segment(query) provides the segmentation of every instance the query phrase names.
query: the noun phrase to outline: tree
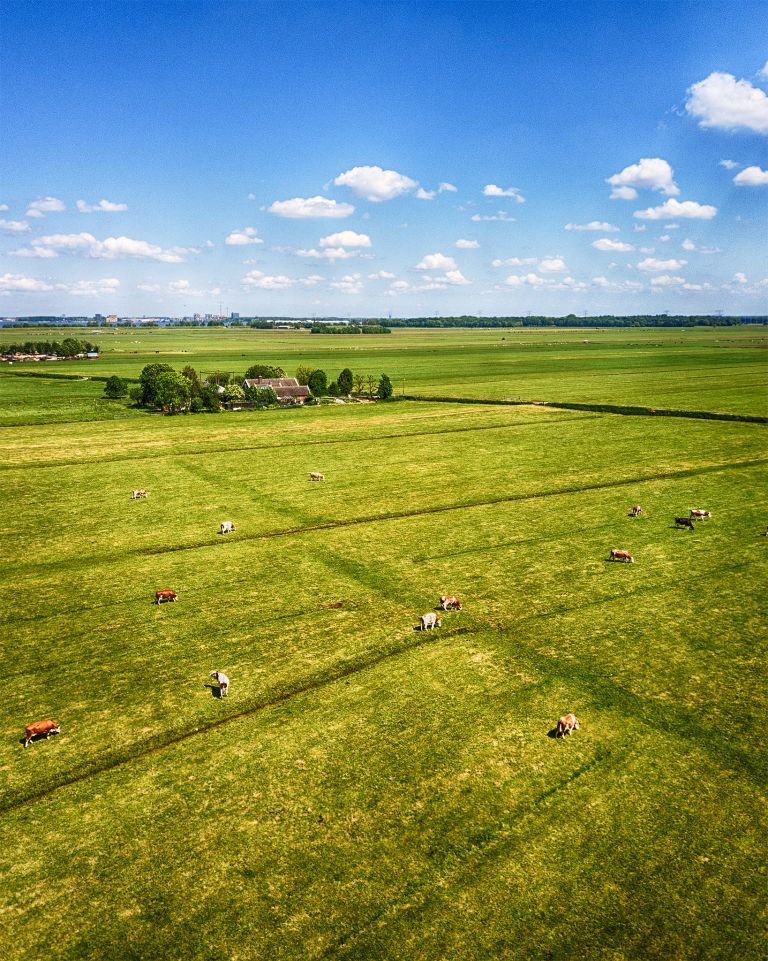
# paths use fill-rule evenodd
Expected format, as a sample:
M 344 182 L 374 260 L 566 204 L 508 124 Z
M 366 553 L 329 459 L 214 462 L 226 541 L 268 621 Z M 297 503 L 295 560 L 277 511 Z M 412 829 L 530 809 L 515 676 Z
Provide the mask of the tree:
M 205 410 L 217 412 L 221 410 L 221 395 L 219 395 L 215 387 L 208 385 L 204 385 L 201 389 L 199 398 Z
M 393 393 L 393 386 L 391 380 L 386 374 L 383 373 L 379 381 L 377 393 L 380 399 L 387 400 L 391 398 Z
M 229 384 L 224 390 L 223 397 L 225 401 L 230 402 L 237 401 L 245 399 L 245 394 L 242 388 L 239 384 Z
M 368 393 L 369 397 L 373 397 L 377 385 L 375 377 L 372 375 L 367 376 L 367 381 Z
M 254 364 L 245 372 L 245 379 L 271 378 L 280 378 L 285 376 L 285 372 L 283 368 L 262 364 Z
M 316 397 L 327 395 L 327 376 L 324 370 L 316 369 L 309 378 L 308 385 L 311 392 Z
M 245 390 L 245 395 L 248 400 L 255 402 L 257 408 L 276 405 L 278 401 L 276 393 L 270 386 L 265 387 L 250 387 Z
M 310 378 L 316 369 L 306 365 L 299 365 L 296 371 L 296 378 L 299 385 L 307 386 Z
M 216 386 L 226 386 L 230 381 L 230 376 L 228 372 L 216 371 L 210 374 L 207 379 L 207 383 Z
M 169 370 L 159 374 L 154 382 L 155 406 L 159 407 L 172 413 L 178 412 L 186 408 L 189 402 L 191 393 L 189 381 L 179 373 Z
M 112 375 L 106 382 L 104 394 L 107 398 L 114 399 L 118 399 L 124 397 L 128 391 L 127 383 L 117 375 Z
M 348 395 L 352 392 L 353 382 L 353 376 L 351 370 L 346 367 L 339 375 L 337 382 L 338 383 L 339 393 L 343 395 Z
M 334 397 L 338 397 L 340 393 L 339 385 L 338 385 L 337 381 L 332 381 L 328 387 L 328 394 Z
M 361 394 L 363 392 L 365 384 L 365 379 L 364 375 L 360 374 L 355 374 L 353 378 L 355 391 L 357 394 Z
M 166 364 L 149 364 L 144 367 L 140 375 L 139 380 L 142 390 L 142 395 L 141 402 L 143 406 L 152 407 L 162 406 L 157 400 L 156 384 L 158 379 L 162 374 L 170 372 L 175 373 L 172 367 Z

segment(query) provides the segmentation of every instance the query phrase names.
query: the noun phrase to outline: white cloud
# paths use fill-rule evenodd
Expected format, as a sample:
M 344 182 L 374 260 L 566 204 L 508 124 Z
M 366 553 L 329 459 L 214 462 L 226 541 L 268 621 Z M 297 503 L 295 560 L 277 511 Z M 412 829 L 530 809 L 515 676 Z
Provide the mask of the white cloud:
M 733 178 L 734 185 L 743 186 L 759 186 L 768 185 L 768 170 L 763 170 L 757 166 L 750 166 L 743 170 Z
M 392 199 L 406 192 L 418 188 L 418 183 L 410 178 L 391 170 L 384 170 L 378 166 L 362 166 L 353 168 L 336 177 L 333 182 L 337 186 L 347 186 L 358 196 L 372 202 L 380 202 Z
M 519 204 L 525 203 L 525 198 L 517 187 L 502 188 L 494 184 L 489 184 L 483 187 L 483 195 L 487 197 L 511 197 Z
M 40 292 L 49 291 L 53 289 L 51 285 L 42 280 L 6 273 L 0 277 L 0 293 L 23 292 Z
M 120 279 L 115 278 L 104 278 L 100 280 L 90 281 L 79 281 L 71 283 L 60 283 L 55 285 L 56 289 L 64 291 L 72 295 L 79 296 L 98 296 L 108 294 L 117 290 L 121 285 Z
M 768 79 L 768 61 L 766 61 L 766 64 L 762 67 L 758 73 L 758 76 L 762 79 Z
M 381 270 L 377 272 L 369 275 L 368 274 L 368 279 L 385 279 L 390 280 L 394 279 L 396 275 L 388 271 Z
M 576 224 L 570 223 L 566 224 L 564 229 L 571 231 L 588 231 L 611 232 L 619 232 L 620 228 L 609 223 L 594 220 L 586 224 Z
M 609 238 L 602 238 L 592 242 L 591 246 L 598 250 L 608 252 L 612 251 L 621 252 L 627 252 L 635 249 L 633 245 L 619 241 L 616 241 Z
M 493 215 L 486 215 L 474 214 L 470 219 L 475 222 L 489 222 L 493 221 L 514 222 L 515 218 L 510 217 L 505 211 L 498 211 Z
M 330 288 L 345 293 L 355 294 L 360 292 L 363 286 L 363 282 L 360 274 L 344 275 L 339 281 L 334 281 L 329 284 Z
M 609 199 L 633 200 L 637 198 L 638 194 L 637 190 L 632 187 L 626 186 L 613 187 Z
M 420 186 L 415 193 L 416 198 L 422 200 L 431 200 L 435 198 L 437 191 L 426 191 Z
M 155 293 L 159 292 L 161 288 L 159 284 L 138 284 L 137 289 L 143 292 Z
M 685 239 L 681 245 L 682 249 L 689 251 L 696 251 L 697 249 L 696 244 L 689 239 Z
M 457 270 L 457 265 L 454 259 L 441 253 L 433 253 L 425 256 L 415 267 L 415 269 L 422 270 Z
M 349 251 L 340 247 L 329 247 L 318 250 L 314 248 L 308 249 L 298 249 L 293 252 L 297 256 L 307 258 L 333 260 L 349 259 L 358 256 L 358 251 Z
M 395 292 L 404 292 L 410 288 L 410 285 L 407 281 L 399 280 L 394 282 L 390 285 L 390 289 Z
M 458 188 L 452 184 L 447 182 L 441 182 L 438 188 L 438 193 L 449 192 L 457 192 Z
M 283 201 L 276 201 L 267 208 L 268 212 L 284 218 L 293 219 L 326 218 L 339 219 L 352 215 L 355 209 L 353 205 L 340 202 L 319 196 L 308 198 L 294 198 Z
M 111 202 L 105 199 L 101 199 L 96 205 L 91 205 L 82 200 L 77 201 L 77 208 L 81 213 L 104 212 L 122 212 L 128 210 L 128 205 L 124 203 L 117 203 Z
M 568 268 L 563 258 L 561 257 L 549 257 L 541 260 L 539 264 L 539 269 L 541 272 L 550 273 L 567 272 Z
M 249 201 L 253 201 L 257 200 L 257 196 L 255 193 L 251 192 L 246 196 Z
M 759 133 L 768 133 L 768 96 L 761 90 L 745 80 L 738 80 L 731 74 L 720 72 L 713 72 L 705 79 L 691 86 L 687 92 L 686 109 L 692 116 L 698 118 L 700 127 L 731 130 L 743 127 Z
M 535 273 L 529 273 L 525 275 L 511 275 L 504 280 L 505 284 L 512 287 L 517 288 L 525 286 L 540 287 L 545 285 L 546 281 Z
M 655 248 L 650 246 L 643 246 L 639 248 L 639 252 L 646 254 L 652 254 L 655 252 Z
M 480 246 L 479 242 L 475 240 L 463 239 L 459 239 L 455 242 L 454 246 L 459 249 L 476 249 Z
M 649 220 L 658 220 L 676 217 L 692 219 L 712 219 L 717 213 L 717 208 L 710 205 L 703 205 L 693 201 L 686 201 L 680 202 L 674 199 L 670 199 L 660 206 L 634 212 L 634 217 Z M 671 225 L 667 225 L 669 230 Z
M 677 270 L 688 263 L 686 260 L 681 260 L 673 259 L 663 260 L 648 257 L 637 264 L 638 269 L 645 271 L 651 272 L 673 270 Z
M 734 280 L 741 284 L 745 284 L 748 283 L 748 279 L 746 275 L 742 272 L 736 272 L 734 275 Z
M 7 204 L 0 204 L 0 212 L 5 212 L 9 210 L 9 208 Z
M 739 166 L 738 162 L 728 159 L 724 159 L 719 162 L 719 166 L 721 166 L 728 170 L 732 170 Z
M 538 258 L 533 257 L 525 258 L 511 257 L 513 258 L 501 259 L 496 259 L 492 261 L 492 267 L 511 266 L 527 266 L 536 264 L 538 262 Z
M 666 195 L 670 196 L 679 194 L 679 189 L 673 180 L 673 170 L 667 161 L 660 158 L 642 158 L 638 163 L 627 166 L 622 171 L 607 178 L 606 182 L 615 188 L 629 187 L 633 189 L 650 189 L 660 191 Z M 626 197 L 622 194 L 620 199 L 634 199 L 634 197 Z
M 671 240 L 671 236 L 668 234 L 664 234 L 659 237 L 659 242 L 668 242 Z
M 184 261 L 184 254 L 191 252 L 189 248 L 175 248 L 165 249 L 141 240 L 136 240 L 126 237 L 107 237 L 101 242 L 91 234 L 83 232 L 78 234 L 65 234 L 42 236 L 31 241 L 31 248 L 14 252 L 20 256 L 55 257 L 61 252 L 84 255 L 94 259 L 113 259 L 124 258 L 146 259 L 169 263 L 179 263 Z
M 452 285 L 464 285 L 471 284 L 470 280 L 466 279 L 458 269 L 453 270 L 448 270 L 444 275 L 443 279 Z
M 15 221 L 0 219 L 0 230 L 1 230 L 13 233 L 18 233 L 30 231 L 30 225 L 25 221 Z
M 266 275 L 262 272 L 257 270 L 252 270 L 244 277 L 242 282 L 244 286 L 248 287 L 271 290 L 281 290 L 295 285 L 296 281 L 293 279 L 283 275 Z
M 647 226 L 643 224 L 634 224 L 632 229 L 636 232 L 644 232 L 647 230 Z
M 365 234 L 355 232 L 351 230 L 346 230 L 332 234 L 321 239 L 319 243 L 321 247 L 371 247 L 371 241 L 369 236 Z
M 257 230 L 252 227 L 246 227 L 241 230 L 233 230 L 225 239 L 225 245 L 234 246 L 239 246 L 255 244 L 262 244 L 263 240 L 257 237 Z
M 657 277 L 652 278 L 650 282 L 652 286 L 679 286 L 684 284 L 685 282 L 684 278 L 678 276 L 662 275 Z
M 65 204 L 60 200 L 54 197 L 44 197 L 30 203 L 26 212 L 27 217 L 42 218 L 46 213 L 55 212 L 61 212 L 66 210 Z

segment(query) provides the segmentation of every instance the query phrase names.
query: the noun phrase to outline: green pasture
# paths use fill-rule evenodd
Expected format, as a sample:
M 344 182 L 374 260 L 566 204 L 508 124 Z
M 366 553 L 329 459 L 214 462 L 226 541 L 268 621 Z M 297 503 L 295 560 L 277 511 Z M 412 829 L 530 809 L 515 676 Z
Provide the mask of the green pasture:
M 300 410 L 0 426 L 5 664 L 0 712 L 0 905 L 8 961 L 40 959 L 403 959 L 749 959 L 761 956 L 765 927 L 766 760 L 760 737 L 766 709 L 764 608 L 768 511 L 765 430 L 761 425 L 610 415 L 540 408 L 403 402 Z M 457 593 L 466 605 L 431 633 L 414 629 L 443 592 Z M 62 734 L 21 750 L 24 723 L 47 716 L 61 722 Z M 560 713 L 577 713 L 583 729 L 560 742 L 549 735 Z M 373 371 L 399 375 L 388 347 L 367 347 Z M 675 529 L 672 520 L 697 506 L 713 511 L 693 532 Z M 710 368 L 725 398 L 728 372 L 742 377 L 741 361 L 722 360 Z M 228 699 L 215 698 L 207 675 L 224 669 L 233 681 Z M 179 603 L 155 606 L 154 591 L 177 589 Z M 608 562 L 613 547 L 631 549 L 635 564 Z M 284 349 L 247 355 L 291 365 Z M 722 357 L 759 357 L 756 348 L 738 347 Z M 719 356 L 699 331 L 701 356 Z M 236 522 L 234 535 L 217 534 L 222 519 Z M 657 373 L 682 398 L 685 384 Z M 147 501 L 130 501 L 136 486 L 148 488 Z M 647 350 L 616 338 L 616 351 Z M 325 472 L 325 483 L 309 483 L 309 470 Z M 357 365 L 342 351 L 337 367 Z
M 165 362 L 179 369 L 189 364 L 202 371 L 222 370 L 238 374 L 257 361 L 283 366 L 290 375 L 300 363 L 323 368 L 334 379 L 344 367 L 378 378 L 384 371 L 392 378 L 396 394 L 610 404 L 765 415 L 768 411 L 766 389 L 767 328 L 757 325 L 732 328 L 621 329 L 395 330 L 388 336 L 313 335 L 306 331 L 265 331 L 240 328 L 87 329 L 81 336 L 98 341 L 104 352 L 98 361 L 74 361 L 52 365 L 56 372 L 105 377 L 115 374 L 136 379 L 145 363 Z M 41 339 L 61 337 L 61 330 L 2 329 L 0 345 L 31 337 Z M 0 382 L 12 371 L 51 369 L 35 363 L 0 368 Z M 92 419 L 94 405 L 88 400 L 79 416 L 73 408 L 70 419 Z

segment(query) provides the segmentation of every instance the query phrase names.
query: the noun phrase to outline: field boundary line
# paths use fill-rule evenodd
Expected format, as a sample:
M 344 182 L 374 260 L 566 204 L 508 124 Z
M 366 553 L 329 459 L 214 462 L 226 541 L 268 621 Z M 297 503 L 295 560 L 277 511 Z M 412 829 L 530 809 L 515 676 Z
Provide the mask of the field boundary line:
M 452 403 L 499 406 L 534 406 L 558 409 L 623 415 L 628 416 L 654 416 L 763 424 L 768 424 L 768 416 L 690 410 L 692 411 L 623 405 L 595 404 L 530 400 L 504 400 L 473 398 L 457 398 L 429 395 L 403 395 L 399 400 L 419 401 L 435 403 Z

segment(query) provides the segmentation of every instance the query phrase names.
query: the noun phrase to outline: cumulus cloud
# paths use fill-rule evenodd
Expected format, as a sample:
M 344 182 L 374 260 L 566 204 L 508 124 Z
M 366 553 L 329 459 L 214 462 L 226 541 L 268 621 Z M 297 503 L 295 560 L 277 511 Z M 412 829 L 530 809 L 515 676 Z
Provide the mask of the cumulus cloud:
M 263 240 L 257 237 L 257 230 L 252 227 L 246 227 L 241 230 L 233 230 L 225 239 L 225 244 L 231 246 L 239 246 L 255 244 L 262 244 Z
M 360 166 L 351 169 L 337 176 L 333 182 L 336 186 L 348 186 L 357 196 L 372 202 L 380 202 L 392 199 L 402 194 L 418 187 L 417 181 L 391 170 L 385 170 L 378 166 Z
M 124 203 L 115 203 L 102 198 L 98 203 L 93 205 L 89 204 L 83 200 L 78 200 L 76 204 L 78 209 L 81 213 L 104 212 L 122 212 L 128 210 L 128 205 Z
M 57 290 L 62 290 L 71 295 L 78 296 L 102 296 L 116 291 L 121 285 L 120 279 L 114 278 L 103 278 L 103 279 L 91 281 L 79 281 L 71 283 L 60 283 L 55 285 Z
M 627 186 L 620 186 L 613 188 L 610 194 L 610 199 L 633 200 L 637 198 L 638 194 L 637 190 L 635 188 Z
M 657 277 L 652 278 L 650 282 L 652 286 L 682 286 L 685 282 L 684 278 L 678 276 L 662 275 Z
M 20 233 L 29 231 L 31 226 L 25 221 L 20 221 L 0 219 L 0 230 L 12 233 Z
M 608 223 L 594 220 L 586 224 L 579 224 L 569 223 L 565 225 L 564 229 L 571 231 L 619 232 L 620 228 L 618 226 Z
M 32 240 L 30 248 L 14 252 L 18 256 L 56 257 L 60 252 L 86 256 L 95 259 L 116 259 L 123 258 L 146 259 L 169 263 L 179 263 L 184 261 L 184 255 L 192 251 L 188 248 L 180 247 L 165 249 L 145 241 L 124 237 L 108 237 L 101 241 L 89 233 L 83 232 L 76 234 L 63 234 L 43 236 Z
M 563 258 L 561 257 L 549 257 L 541 260 L 539 264 L 539 269 L 541 272 L 548 273 L 567 272 L 568 268 Z
M 618 241 L 613 240 L 609 238 L 601 238 L 591 243 L 591 246 L 598 250 L 606 252 L 627 252 L 635 250 L 634 245 Z
M 763 170 L 758 166 L 750 166 L 743 170 L 733 178 L 734 185 L 743 186 L 761 186 L 768 185 L 768 170 Z
M 457 268 L 453 270 L 449 270 L 443 275 L 443 279 L 448 283 L 452 285 L 466 285 L 471 283 L 471 281 L 465 278 Z
M 483 191 L 483 195 L 487 197 L 509 197 L 514 199 L 516 203 L 521 204 L 525 202 L 525 198 L 517 187 L 502 188 L 494 184 L 489 184 L 484 186 Z
M 14 293 L 37 292 L 49 291 L 53 289 L 51 285 L 44 281 L 39 279 L 6 273 L 0 277 L 0 293 Z
M 459 249 L 476 249 L 480 247 L 479 242 L 475 240 L 463 239 L 459 239 L 455 242 L 454 246 Z
M 701 127 L 730 130 L 745 128 L 755 132 L 768 134 L 768 96 L 761 90 L 745 80 L 737 80 L 735 76 L 722 72 L 713 72 L 705 79 L 691 86 L 687 92 L 686 109 L 691 116 L 697 118 Z
M 728 159 L 724 159 L 719 162 L 719 166 L 721 166 L 728 170 L 732 170 L 739 166 L 738 162 Z
M 541 287 L 546 283 L 545 279 L 532 272 L 524 275 L 511 275 L 506 278 L 504 282 L 505 284 L 514 288 L 520 288 L 524 286 Z
M 492 267 L 511 266 L 527 266 L 536 264 L 538 262 L 538 258 L 533 257 L 525 258 L 511 257 L 513 258 L 501 259 L 496 259 L 492 261 Z
M 0 204 L 0 212 L 5 212 L 9 210 L 9 208 L 7 204 Z
M 295 285 L 296 281 L 293 279 L 283 275 L 267 275 L 262 272 L 257 270 L 253 270 L 246 274 L 242 281 L 244 286 L 250 288 L 256 288 L 270 290 L 281 290 Z
M 766 61 L 766 64 L 762 67 L 758 73 L 758 76 L 762 79 L 768 79 L 768 61 Z
M 355 294 L 360 292 L 363 286 L 363 282 L 360 274 L 344 275 L 339 281 L 332 281 L 329 285 L 330 289 L 338 290 L 343 293 Z
M 446 182 L 441 182 L 438 188 L 438 193 L 449 192 L 457 192 L 458 188 L 454 185 L 450 183 Z
M 394 279 L 396 275 L 388 271 L 382 270 L 368 275 L 368 279 L 385 279 L 390 280 Z
M 425 256 L 415 267 L 415 269 L 422 270 L 457 270 L 457 265 L 453 257 L 447 256 L 441 253 L 433 253 Z
M 371 241 L 369 236 L 365 234 L 355 232 L 351 230 L 346 230 L 332 234 L 321 239 L 319 243 L 321 247 L 371 247 Z
M 676 217 L 691 219 L 712 219 L 717 213 L 717 208 L 710 205 L 703 205 L 693 201 L 686 201 L 680 202 L 674 199 L 670 199 L 660 206 L 634 212 L 634 217 L 647 220 L 653 220 L 670 219 Z M 670 224 L 667 229 L 672 229 Z
M 648 257 L 637 264 L 638 269 L 649 272 L 657 272 L 671 270 L 678 270 L 683 266 L 687 264 L 687 260 L 670 259 L 664 260 Z
M 315 248 L 307 249 L 298 249 L 292 252 L 297 256 L 307 258 L 333 260 L 349 259 L 358 256 L 358 251 L 349 251 L 341 247 L 328 247 L 320 250 Z
M 669 196 L 678 195 L 680 191 L 673 179 L 673 170 L 667 161 L 660 158 L 642 158 L 638 163 L 627 166 L 622 171 L 607 178 L 606 182 L 615 188 L 629 187 L 636 191 L 638 189 L 648 189 L 657 190 Z M 622 195 L 621 199 L 634 199 L 634 197 L 626 197 Z
M 431 200 L 435 198 L 437 191 L 429 191 L 425 190 L 420 186 L 415 193 L 416 198 L 422 200 Z
M 514 222 L 515 218 L 510 217 L 505 211 L 498 211 L 492 215 L 486 215 L 474 214 L 470 219 L 475 222 L 490 222 L 495 221 L 510 222 Z
M 48 197 L 40 198 L 30 203 L 26 212 L 26 216 L 37 218 L 42 218 L 46 213 L 66 211 L 66 206 L 62 201 L 54 197 Z
M 338 219 L 350 216 L 356 210 L 352 204 L 340 203 L 334 200 L 320 196 L 309 198 L 294 198 L 283 201 L 276 201 L 267 208 L 268 212 L 284 218 L 293 219 L 327 218 Z
M 745 284 L 748 283 L 748 279 L 745 273 L 741 272 L 736 272 L 734 275 L 734 280 L 741 284 Z

